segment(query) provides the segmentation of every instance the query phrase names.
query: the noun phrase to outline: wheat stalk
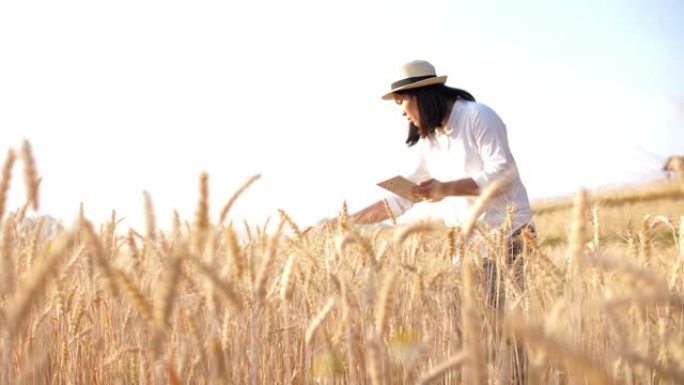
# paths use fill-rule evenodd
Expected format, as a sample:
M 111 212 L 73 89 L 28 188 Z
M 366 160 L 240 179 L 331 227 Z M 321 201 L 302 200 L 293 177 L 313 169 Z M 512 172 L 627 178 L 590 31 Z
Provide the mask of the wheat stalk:
M 626 275 L 638 282 L 646 284 L 650 286 L 650 288 L 658 292 L 667 292 L 667 287 L 664 279 L 652 271 L 629 262 L 629 260 L 613 256 L 608 253 L 603 253 L 600 258 L 596 257 L 592 258 L 587 257 L 583 259 L 583 263 L 591 266 L 596 267 L 608 272 L 621 273 Z
M 344 201 L 341 209 L 338 216 L 338 222 L 337 220 L 338 228 L 340 230 L 349 228 L 349 215 L 348 210 L 347 203 L 348 202 Z
M 296 224 L 291 218 L 284 210 L 280 209 L 278 209 L 279 214 L 282 222 L 283 222 L 288 225 L 288 226 L 295 235 L 298 240 L 302 239 L 304 234 L 302 232 Z
M 562 271 L 543 253 L 538 250 L 533 254 L 534 258 L 530 258 L 533 265 L 538 267 L 538 281 L 544 289 L 544 292 L 548 292 L 554 299 L 559 297 L 563 291 L 563 284 L 566 280 Z
M 162 338 L 164 334 L 165 328 L 169 321 L 173 308 L 174 301 L 179 291 L 179 281 L 182 271 L 182 264 L 183 260 L 179 257 L 173 257 L 166 271 L 166 276 L 162 283 L 160 288 L 156 291 L 155 306 L 153 312 L 153 350 L 157 358 L 160 358 L 162 351 Z
M 47 278 L 53 274 L 56 267 L 66 252 L 73 244 L 74 240 L 72 233 L 63 233 L 60 237 L 56 239 L 51 248 L 42 260 L 40 265 L 36 267 L 29 273 L 27 286 L 19 291 L 9 314 L 8 330 L 10 335 L 14 335 L 28 314 L 30 306 L 46 285 L 48 280 Z
M 223 224 L 232 206 L 239 196 L 257 180 L 262 176 L 260 174 L 256 174 L 248 179 L 230 198 L 226 204 L 221 211 L 220 215 L 219 224 Z
M 149 239 L 154 240 L 156 239 L 156 223 L 152 201 L 150 194 L 146 191 L 143 191 L 144 205 L 144 209 L 146 224 L 146 230 L 147 228 L 146 234 Z
M 647 220 L 650 231 L 653 231 L 657 225 L 661 224 L 667 227 L 671 232 L 673 239 L 673 244 L 677 244 L 678 239 L 677 234 L 675 227 L 670 218 L 663 215 L 657 215 L 653 216 L 648 214 L 644 220 Z
M 383 282 L 376 310 L 376 335 L 381 336 L 387 332 L 387 327 L 391 303 L 391 294 L 398 272 L 394 270 L 387 274 Z
M 569 272 L 572 274 L 576 274 L 579 266 L 582 253 L 587 240 L 586 235 L 586 222 L 585 213 L 587 209 L 588 201 L 587 193 L 585 190 L 581 190 L 576 196 L 573 208 L 573 218 L 567 255 L 572 267 Z
M 638 235 L 640 243 L 639 256 L 644 263 L 649 263 L 651 259 L 652 254 L 651 233 L 651 227 L 649 221 L 650 217 L 648 214 L 642 221 L 641 228 Z
M 663 365 L 655 359 L 635 351 L 631 350 L 624 350 L 617 353 L 622 357 L 629 361 L 639 365 L 644 365 L 653 369 L 661 376 L 666 379 L 670 379 L 676 383 L 680 384 L 684 383 L 684 370 L 678 367 L 667 367 Z
M 70 332 L 72 336 L 76 336 L 80 332 L 81 322 L 85 313 L 85 304 L 83 298 L 79 299 L 79 300 L 75 310 L 74 315 L 71 319 L 69 325 Z
M 391 221 L 391 222 L 395 227 L 397 224 L 397 220 L 395 215 L 391 208 L 387 199 L 382 199 L 383 205 L 388 216 Z
M 425 222 L 421 221 L 407 226 L 397 233 L 394 239 L 395 245 L 400 246 L 412 235 L 422 233 L 439 231 L 439 229 L 434 223 L 430 222 Z
M 306 345 L 310 344 L 317 330 L 333 308 L 336 302 L 335 297 L 330 297 L 323 308 L 318 312 L 316 316 L 309 325 L 306 331 L 305 336 L 305 341 Z
M 586 376 L 591 384 L 611 384 L 610 376 L 590 357 L 583 351 L 555 337 L 544 334 L 542 327 L 530 325 L 511 324 L 510 328 L 516 337 L 521 339 L 542 349 L 549 354 L 552 354 L 563 360 L 573 371 L 578 376 L 582 375 Z
M 37 168 L 32 151 L 31 145 L 28 140 L 24 140 L 22 146 L 22 158 L 24 165 L 24 174 L 27 192 L 27 202 L 30 202 L 34 210 L 37 211 L 39 207 L 39 190 L 40 180 L 38 176 Z
M 233 229 L 232 222 L 225 230 L 225 239 L 230 260 L 230 264 L 233 274 L 236 279 L 239 279 L 242 275 L 246 268 L 245 256 L 240 246 L 236 235 Z
M 9 149 L 2 169 L 2 178 L 0 181 L 0 222 L 2 221 L 5 211 L 11 179 L 11 174 L 12 170 L 16 157 L 15 152 L 11 149 Z
M 370 337 L 367 346 L 367 363 L 370 380 L 372 385 L 381 385 L 385 383 L 383 380 L 386 377 L 382 367 L 381 358 L 381 345 L 377 337 Z
M 419 385 L 426 385 L 434 382 L 447 372 L 462 364 L 466 361 L 468 357 L 466 352 L 461 352 L 454 355 L 448 359 L 439 364 L 421 378 L 418 382 Z
M 599 212 L 599 208 L 598 204 L 594 204 L 592 208 L 592 218 L 593 236 L 593 240 L 592 245 L 593 243 L 594 250 L 598 250 L 600 247 L 600 238 L 601 230 Z
M 336 250 L 339 255 L 343 255 L 347 246 L 353 244 L 357 244 L 360 246 L 366 261 L 368 261 L 368 264 L 374 268 L 377 268 L 377 260 L 374 252 L 371 246 L 369 241 L 364 237 L 355 231 L 349 231 L 343 236 L 337 236 L 335 244 Z
M 684 216 L 680 216 L 682 217 L 679 217 L 679 259 L 684 262 Z
M 14 256 L 15 241 L 13 232 L 14 230 L 14 216 L 10 214 L 6 220 L 2 223 L 2 250 L 1 248 L 2 256 L 2 289 L 5 294 L 13 294 L 15 289 L 16 277 L 15 254 Z
M 684 267 L 684 223 L 671 220 L 681 216 L 677 198 L 647 205 L 640 199 L 617 206 L 599 198 L 569 219 L 562 212 L 554 217 L 535 216 L 539 236 L 523 230 L 525 258 L 516 259 L 516 264 L 525 263 L 525 287 L 512 285 L 509 269 L 502 258 L 515 215 L 512 205 L 507 207 L 502 225 L 489 230 L 474 223 L 466 240 L 458 228 L 418 221 L 390 231 L 347 223 L 336 228 L 328 226 L 297 239 L 297 226 L 283 209 L 278 224 L 266 222 L 253 231 L 245 221 L 244 240 L 232 221 L 207 223 L 199 230 L 196 216 L 183 222 L 175 209 L 170 231 L 151 225 L 144 236 L 131 229 L 121 235 L 116 211 L 100 225 L 87 222 L 82 205 L 77 223 L 70 231 L 47 234 L 34 220 L 20 221 L 31 205 L 16 214 L 4 211 L 0 274 L 0 352 L 2 384 L 65 383 L 75 378 L 100 383 L 121 381 L 144 385 L 192 383 L 268 383 L 289 384 L 328 383 L 371 384 L 505 384 L 517 380 L 511 363 L 525 357 L 531 362 L 524 376 L 528 383 L 682 383 L 681 332 L 684 325 L 683 271 Z M 496 314 L 485 314 L 480 252 L 487 249 L 504 276 L 501 289 L 515 300 Z M 605 229 L 625 232 L 627 217 L 641 217 L 646 209 L 661 214 L 647 216 L 630 235 L 632 245 L 615 242 Z M 583 235 L 568 236 L 568 245 L 551 229 L 574 226 L 577 220 L 584 221 Z M 672 234 L 673 242 L 656 242 L 658 226 Z M 206 232 L 206 244 L 200 249 L 193 248 L 199 233 Z M 459 255 L 463 263 L 454 265 L 442 256 Z M 501 322 L 517 324 L 513 329 L 499 327 Z M 62 244 L 69 233 L 73 239 L 66 247 Z M 345 363 L 337 358 L 344 349 Z M 285 229 L 293 237 L 280 236 Z M 344 206 L 339 216 L 348 215 Z M 121 297 L 109 286 L 120 289 Z
M 470 206 L 470 210 L 468 216 L 462 226 L 463 237 L 467 240 L 470 236 L 479 217 L 482 211 L 486 206 L 487 203 L 498 195 L 513 182 L 515 177 L 517 174 L 517 170 L 512 168 L 503 173 L 485 187 L 480 193 L 476 201 Z
M 44 217 L 40 217 L 36 223 L 34 229 L 34 233 L 29 242 L 28 251 L 26 255 L 26 265 L 29 270 L 31 266 L 37 249 L 45 219 Z
M 81 225 L 82 232 L 85 234 L 86 242 L 90 252 L 90 254 L 95 265 L 103 272 L 105 279 L 112 294 L 115 297 L 118 293 L 118 287 L 116 283 L 117 281 L 114 273 L 106 255 L 106 253 L 97 235 L 96 235 L 92 225 L 87 219 Z
M 195 218 L 195 227 L 197 232 L 202 233 L 206 232 L 208 230 L 210 222 L 209 215 L 209 190 L 208 181 L 209 177 L 206 172 L 202 172 L 200 176 L 200 180 L 199 189 L 200 193 Z
M 509 232 L 513 230 L 515 213 L 517 208 L 515 204 L 516 203 L 510 203 L 506 205 L 506 213 L 504 221 L 501 227 L 505 232 Z
M 191 260 L 195 265 L 199 267 L 199 271 L 208 278 L 210 281 L 228 301 L 231 306 L 236 312 L 240 312 L 242 309 L 242 302 L 237 292 L 230 283 L 225 281 L 218 275 L 216 271 L 209 266 L 196 258 L 195 258 Z
M 481 344 L 481 328 L 475 302 L 476 300 L 475 278 L 473 268 L 474 263 L 469 257 L 464 257 L 462 271 L 463 293 L 463 305 L 462 318 L 464 351 L 470 358 L 466 373 L 467 383 L 477 385 L 482 385 L 485 381 L 485 375 L 483 365 L 483 355 Z
M 296 253 L 292 252 L 289 256 L 281 276 L 280 287 L 280 299 L 284 302 L 288 302 L 292 299 L 293 285 L 291 277 L 294 269 Z
M 456 226 L 450 226 L 447 235 L 447 239 L 446 258 L 444 259 L 451 260 L 456 253 L 456 237 L 460 235 L 460 227 Z
M 153 319 L 153 312 L 151 304 L 140 290 L 134 283 L 130 277 L 128 277 L 121 269 L 112 268 L 112 272 L 121 286 L 123 287 L 124 291 L 128 296 L 144 321 L 149 325 Z
M 130 253 L 131 257 L 133 260 L 135 264 L 141 263 L 140 262 L 142 258 L 139 250 L 136 243 L 135 238 L 135 232 L 133 229 L 129 229 L 129 231 L 126 239 Z
M 254 288 L 255 297 L 259 300 L 263 300 L 265 296 L 265 283 L 267 279 L 268 273 L 276 253 L 277 252 L 278 242 L 281 235 L 284 223 L 281 221 L 275 234 L 269 239 L 267 246 L 266 251 L 258 269 L 257 274 L 255 277 Z

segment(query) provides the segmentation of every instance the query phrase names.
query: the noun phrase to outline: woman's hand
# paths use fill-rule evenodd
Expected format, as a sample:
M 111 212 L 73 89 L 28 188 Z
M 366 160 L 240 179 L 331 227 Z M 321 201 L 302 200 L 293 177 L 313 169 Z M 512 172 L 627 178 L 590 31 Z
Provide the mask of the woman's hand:
M 413 188 L 413 193 L 415 197 L 432 202 L 437 202 L 442 200 L 446 195 L 446 189 L 444 183 L 441 182 L 435 179 L 430 179 L 419 183 L 419 185 Z

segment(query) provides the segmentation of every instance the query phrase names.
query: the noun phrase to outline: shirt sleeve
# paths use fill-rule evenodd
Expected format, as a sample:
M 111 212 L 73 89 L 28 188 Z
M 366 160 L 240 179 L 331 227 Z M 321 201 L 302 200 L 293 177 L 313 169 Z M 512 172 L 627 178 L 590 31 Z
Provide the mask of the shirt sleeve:
M 394 194 L 390 194 L 385 197 L 390 209 L 395 216 L 400 216 L 413 206 L 413 202 Z M 430 178 L 422 151 L 418 153 L 417 166 L 405 176 L 408 179 L 417 184 L 425 180 Z M 422 149 L 415 149 L 417 150 L 423 150 Z M 422 143 L 417 144 L 421 145 Z
M 480 156 L 483 165 L 482 170 L 470 176 L 481 190 L 485 188 L 492 182 L 509 170 L 515 170 L 516 165 L 509 147 L 507 136 L 506 126 L 497 114 L 490 108 L 480 104 L 471 118 L 471 134 Z

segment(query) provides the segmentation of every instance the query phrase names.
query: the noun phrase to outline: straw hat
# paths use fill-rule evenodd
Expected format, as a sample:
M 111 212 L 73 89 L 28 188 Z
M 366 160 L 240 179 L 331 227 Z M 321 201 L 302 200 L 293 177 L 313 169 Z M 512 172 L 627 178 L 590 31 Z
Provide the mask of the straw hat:
M 389 92 L 382 96 L 382 99 L 387 100 L 393 99 L 393 92 L 416 88 L 437 84 L 443 84 L 446 82 L 447 76 L 436 76 L 436 72 L 434 66 L 426 61 L 420 60 L 416 60 L 407 63 L 402 66 L 398 78 L 401 79 L 391 83 L 391 89 Z

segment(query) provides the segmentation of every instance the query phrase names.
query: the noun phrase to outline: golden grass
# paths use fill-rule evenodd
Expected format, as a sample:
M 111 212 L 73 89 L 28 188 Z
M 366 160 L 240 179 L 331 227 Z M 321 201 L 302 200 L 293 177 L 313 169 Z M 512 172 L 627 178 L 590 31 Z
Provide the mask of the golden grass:
M 661 214 L 671 216 L 673 220 L 677 220 L 682 211 L 682 201 L 684 197 L 684 188 L 682 182 L 674 181 L 664 181 L 644 185 L 644 186 L 606 192 L 601 191 L 590 193 L 588 198 L 591 202 L 591 212 L 588 207 L 584 213 L 588 222 L 600 223 L 600 239 L 609 242 L 620 242 L 625 239 L 630 231 L 637 232 L 645 216 Z M 572 222 L 568 220 L 573 206 L 572 198 L 551 201 L 545 201 L 533 202 L 534 219 L 539 231 L 540 239 L 550 245 L 566 244 Z M 671 238 L 665 229 L 656 229 L 655 234 L 661 241 L 670 242 Z M 592 223 L 592 232 L 596 227 Z M 595 243 L 596 238 L 593 233 Z
M 40 221 L 22 221 L 14 212 L 2 217 L 2 284 L 0 288 L 1 384 L 509 384 L 517 377 L 530 384 L 684 384 L 684 204 L 676 182 L 642 196 L 580 194 L 574 204 L 537 213 L 538 239 L 525 231 L 524 283 L 517 282 L 504 258 L 504 229 L 484 229 L 469 221 L 465 229 L 424 222 L 385 228 L 352 225 L 344 204 L 336 228 L 323 227 L 301 232 L 294 219 L 282 210 L 276 230 L 248 225 L 239 233 L 227 216 L 214 224 L 209 221 L 208 175 L 202 174 L 194 226 L 181 227 L 182 220 L 176 212 L 172 231 L 156 229 L 150 194 L 144 194 L 147 230 L 117 229 L 116 214 L 102 227 L 91 224 L 82 209 L 74 227 L 50 235 L 41 230 Z M 492 266 L 497 266 L 496 296 L 504 299 L 498 308 L 488 307 L 484 281 Z M 221 211 L 227 215 L 237 196 L 257 177 L 250 179 Z M 451 256 L 458 253 L 461 263 L 453 266 Z M 9 187 L 11 164 L 3 181 Z M 552 235 L 564 239 L 556 243 L 548 242 Z

